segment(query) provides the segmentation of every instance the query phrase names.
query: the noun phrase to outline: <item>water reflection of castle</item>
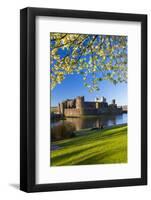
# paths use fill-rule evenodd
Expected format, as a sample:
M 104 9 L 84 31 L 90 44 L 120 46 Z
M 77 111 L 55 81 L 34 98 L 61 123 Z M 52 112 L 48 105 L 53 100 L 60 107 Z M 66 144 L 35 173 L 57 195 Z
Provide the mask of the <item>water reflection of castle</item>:
M 100 98 L 96 98 L 95 101 L 91 102 L 92 101 L 86 101 L 84 100 L 84 96 L 80 96 L 74 99 L 68 99 L 60 103 L 59 102 L 58 109 L 59 114 L 63 115 L 64 116 L 72 116 L 74 117 L 84 115 L 92 115 L 109 114 L 119 114 L 123 112 L 127 112 L 127 106 L 125 110 L 124 111 L 122 106 L 118 107 L 114 98 L 111 103 L 112 104 L 108 104 L 108 103 L 104 97 Z

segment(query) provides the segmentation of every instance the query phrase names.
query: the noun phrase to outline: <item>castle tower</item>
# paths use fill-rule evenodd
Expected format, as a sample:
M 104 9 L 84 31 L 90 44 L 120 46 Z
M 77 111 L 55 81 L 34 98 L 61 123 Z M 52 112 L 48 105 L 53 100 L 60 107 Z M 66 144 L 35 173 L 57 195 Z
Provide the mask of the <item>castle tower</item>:
M 61 102 L 60 105 L 60 114 L 64 115 L 64 102 Z
M 95 106 L 96 104 L 96 109 L 100 109 L 100 102 L 96 102 L 96 103 Z
M 113 99 L 112 102 L 113 105 L 115 105 L 115 99 Z
M 95 99 L 95 102 L 100 102 L 100 100 L 97 96 Z
M 58 113 L 61 114 L 61 110 L 60 103 L 58 105 Z
M 80 110 L 80 114 L 83 115 L 84 113 L 84 96 L 78 96 L 76 99 L 76 109 L 79 109 Z
M 106 103 L 106 98 L 102 96 L 101 98 L 101 102 Z

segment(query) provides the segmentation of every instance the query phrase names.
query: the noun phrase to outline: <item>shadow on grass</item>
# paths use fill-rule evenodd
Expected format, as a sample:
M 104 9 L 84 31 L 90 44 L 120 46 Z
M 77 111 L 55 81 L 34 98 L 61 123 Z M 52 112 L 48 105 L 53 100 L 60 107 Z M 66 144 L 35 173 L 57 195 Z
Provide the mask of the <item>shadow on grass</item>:
M 73 138 L 69 140 L 64 140 L 55 144 L 59 145 L 61 147 L 70 147 L 70 146 L 79 144 L 79 145 L 90 141 L 93 142 L 93 141 L 101 139 L 101 140 L 112 137 L 114 134 L 114 136 L 125 133 L 125 130 L 128 128 L 123 129 L 118 131 L 111 132 L 109 129 L 110 132 L 109 132 L 105 134 L 103 134 L 104 132 L 101 133 L 100 129 L 99 131 L 94 131 L 90 133 L 86 134 L 88 135 L 78 136 L 77 138 Z
M 62 147 L 63 148 L 52 152 L 51 161 L 52 166 L 58 166 L 75 165 L 94 164 L 115 163 L 125 163 L 127 159 L 127 136 L 126 138 L 127 131 L 127 127 L 121 128 L 116 129 L 116 131 L 109 130 L 107 133 L 105 131 L 103 135 L 98 132 L 93 133 L 83 136 L 79 136 L 78 138 L 66 141 L 63 141 L 63 145 L 58 145 Z M 124 146 L 121 146 L 122 142 Z
M 72 163 L 70 160 L 66 161 L 63 161 L 59 163 L 61 164 L 57 164 L 53 166 L 62 166 L 79 165 L 83 165 L 98 164 L 121 163 L 126 163 L 127 161 L 127 156 L 123 156 L 125 157 L 121 159 L 118 159 L 118 156 L 116 159 L 112 159 L 108 160 L 108 157 L 112 157 L 112 156 L 122 152 L 127 152 L 127 148 L 123 147 L 124 148 L 118 148 L 106 151 L 101 153 L 99 152 L 88 153 L 87 155 L 84 155 L 79 158 L 72 159 Z M 104 159 L 107 158 L 107 161 Z
M 118 161 L 118 157 L 117 159 L 113 159 L 106 161 L 105 158 L 107 157 L 111 157 L 116 154 L 120 153 L 124 151 L 126 151 L 126 149 L 124 148 L 118 148 L 116 149 L 115 149 L 111 151 L 107 151 L 100 154 L 101 153 L 99 153 L 95 155 L 90 156 L 90 157 L 76 163 L 76 165 L 80 165 L 95 164 L 107 164 L 111 163 L 109 164 L 116 163 L 123 163 L 127 162 L 127 155 L 126 158 L 120 159 Z
M 84 156 L 90 155 L 89 151 L 88 153 L 87 151 L 94 148 L 100 147 L 102 145 L 105 145 L 109 143 L 110 142 L 104 142 L 101 144 L 100 143 L 95 145 L 93 144 L 90 146 L 86 148 L 83 146 L 83 149 L 81 146 L 81 149 L 75 150 L 72 152 L 67 152 L 69 153 L 65 152 L 63 155 L 63 153 L 58 156 L 58 155 L 52 157 L 51 160 L 52 166 L 54 161 L 54 163 L 55 163 L 60 161 L 61 164 L 61 161 L 59 160 L 64 160 L 68 158 L 72 158 L 74 161 L 74 156 L 75 156 L 79 155 L 77 154 L 82 155 L 80 154 L 85 153 Z M 65 165 L 67 163 L 64 161 L 62 161 Z M 76 158 L 75 158 L 76 160 L 78 159 Z M 78 158 L 79 159 L 82 157 Z

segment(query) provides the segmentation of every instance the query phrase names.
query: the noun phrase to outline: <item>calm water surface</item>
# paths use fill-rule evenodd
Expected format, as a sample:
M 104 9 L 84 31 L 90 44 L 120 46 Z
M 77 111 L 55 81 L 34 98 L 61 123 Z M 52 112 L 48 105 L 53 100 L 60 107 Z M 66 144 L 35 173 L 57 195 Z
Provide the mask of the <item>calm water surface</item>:
M 96 117 L 91 117 L 67 118 L 65 120 L 61 120 L 56 122 L 53 122 L 51 123 L 52 127 L 60 125 L 71 123 L 75 128 L 77 130 L 88 128 L 100 128 L 102 126 L 107 127 L 105 126 L 110 126 L 115 125 L 127 123 L 127 113 L 122 113 L 124 114 L 112 115 L 103 115 Z
M 64 138 L 69 137 L 70 133 L 74 131 L 77 131 L 81 129 L 92 128 L 101 128 L 102 126 L 104 127 L 127 123 L 127 113 L 122 113 L 124 114 L 112 115 L 107 115 L 95 116 L 89 117 L 91 116 L 86 117 L 72 118 L 67 118 L 64 120 L 62 120 L 54 122 L 51 123 L 51 134 L 55 140 L 55 138 L 61 139 Z

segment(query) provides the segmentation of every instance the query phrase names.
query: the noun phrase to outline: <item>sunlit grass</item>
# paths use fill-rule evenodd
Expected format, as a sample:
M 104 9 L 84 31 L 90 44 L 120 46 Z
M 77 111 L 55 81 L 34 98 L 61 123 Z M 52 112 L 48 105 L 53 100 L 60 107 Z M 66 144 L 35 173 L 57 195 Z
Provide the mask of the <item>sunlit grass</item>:
M 76 165 L 97 164 L 121 163 L 126 163 L 127 161 L 127 126 L 120 126 L 122 127 L 117 127 L 105 130 L 87 130 L 83 131 L 79 134 L 76 135 L 82 135 L 77 137 L 60 141 L 54 142 L 53 143 L 53 144 L 58 146 L 60 149 L 52 151 L 51 154 L 51 166 L 55 166 Z

